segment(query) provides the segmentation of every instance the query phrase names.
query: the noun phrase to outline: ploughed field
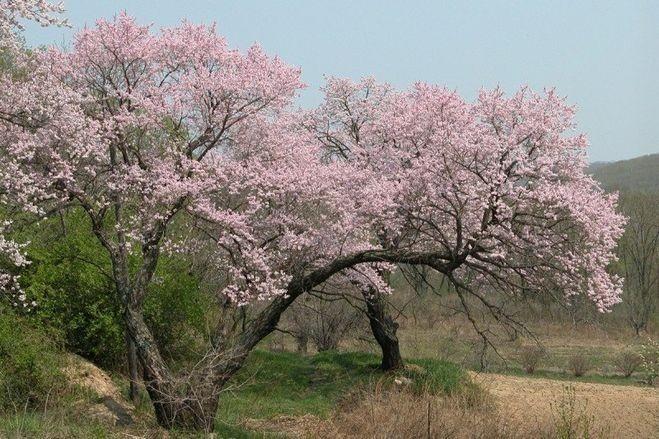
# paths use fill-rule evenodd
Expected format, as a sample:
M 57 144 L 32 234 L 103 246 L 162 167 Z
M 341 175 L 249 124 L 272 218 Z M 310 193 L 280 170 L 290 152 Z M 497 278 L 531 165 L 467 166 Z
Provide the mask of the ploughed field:
M 473 380 L 482 386 L 498 399 L 500 409 L 504 414 L 511 417 L 517 423 L 530 427 L 552 421 L 552 407 L 559 403 L 566 391 L 566 386 L 573 387 L 578 411 L 585 410 L 592 418 L 595 425 L 609 431 L 610 436 L 616 438 L 651 438 L 659 436 L 659 389 L 639 386 L 578 382 L 568 382 L 561 380 L 487 373 L 471 373 Z

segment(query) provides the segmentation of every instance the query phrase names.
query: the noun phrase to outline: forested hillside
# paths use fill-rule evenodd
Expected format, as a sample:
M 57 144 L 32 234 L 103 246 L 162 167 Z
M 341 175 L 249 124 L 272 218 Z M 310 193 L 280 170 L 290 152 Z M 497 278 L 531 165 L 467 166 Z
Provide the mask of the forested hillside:
M 635 191 L 659 191 L 659 153 L 637 157 L 632 159 L 607 163 L 603 162 L 596 162 L 591 164 L 589 169 L 596 179 L 600 181 L 604 186 L 608 190 Z

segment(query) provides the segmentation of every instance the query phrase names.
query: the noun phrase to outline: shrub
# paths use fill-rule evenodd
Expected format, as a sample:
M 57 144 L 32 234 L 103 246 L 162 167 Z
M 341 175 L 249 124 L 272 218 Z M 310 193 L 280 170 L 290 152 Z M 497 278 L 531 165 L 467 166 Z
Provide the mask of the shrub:
M 193 357 L 201 349 L 207 338 L 207 315 L 213 308 L 213 300 L 210 295 L 204 294 L 197 273 L 190 269 L 190 263 L 181 257 L 164 255 L 160 260 L 151 288 L 151 292 L 146 299 L 144 307 L 145 319 L 152 331 L 162 353 L 166 358 L 176 361 L 184 361 Z
M 625 377 L 629 377 L 641 366 L 642 362 L 642 357 L 637 353 L 629 350 L 618 354 L 614 361 L 614 365 L 617 370 Z
M 651 338 L 648 338 L 647 342 L 643 344 L 640 356 L 641 356 L 641 364 L 645 382 L 647 384 L 652 386 L 659 375 L 659 343 Z
M 586 356 L 580 353 L 576 353 L 570 358 L 568 362 L 568 370 L 572 372 L 575 377 L 580 377 L 584 375 L 590 368 L 589 362 Z
M 518 353 L 519 361 L 523 369 L 529 374 L 533 374 L 540 362 L 547 354 L 545 348 L 541 346 L 535 345 L 531 345 L 522 347 Z
M 39 226 L 22 230 L 23 240 L 34 242 L 27 248 L 31 265 L 22 273 L 21 280 L 29 298 L 37 302 L 30 323 L 62 341 L 66 348 L 106 368 L 118 368 L 124 361 L 125 344 L 120 305 L 113 283 L 103 272 L 111 272 L 110 264 L 93 235 L 85 230 L 86 218 L 73 210 L 59 218 L 44 220 Z
M 19 408 L 39 408 L 45 405 L 47 401 L 55 399 L 60 396 L 65 388 L 65 382 L 62 369 L 65 365 L 65 358 L 56 344 L 41 332 L 27 325 L 25 320 L 0 309 L 0 409 Z
M 323 299 L 312 296 L 302 298 L 292 305 L 290 311 L 286 314 L 285 321 L 288 331 L 296 338 L 299 352 L 306 353 L 308 341 L 312 343 L 318 352 L 336 350 L 341 342 L 351 333 L 358 331 L 365 320 L 363 316 L 351 306 L 349 302 L 342 300 L 331 300 Z

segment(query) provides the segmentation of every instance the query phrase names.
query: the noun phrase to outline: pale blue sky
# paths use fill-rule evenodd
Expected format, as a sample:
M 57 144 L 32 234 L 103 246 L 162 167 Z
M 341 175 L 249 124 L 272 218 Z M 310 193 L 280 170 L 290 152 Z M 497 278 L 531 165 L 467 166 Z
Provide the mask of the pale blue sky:
M 143 23 L 153 23 L 156 27 L 173 25 L 185 18 L 195 22 L 216 22 L 220 31 L 233 46 L 244 48 L 257 41 L 270 53 L 279 55 L 289 63 L 302 67 L 304 80 L 310 87 L 302 93 L 300 103 L 307 107 L 319 102 L 323 75 L 358 77 L 371 75 L 402 88 L 418 80 L 442 84 L 472 100 L 479 88 L 500 85 L 510 91 L 526 83 L 536 89 L 553 86 L 579 108 L 578 119 L 580 129 L 588 134 L 591 142 L 590 160 L 618 160 L 659 151 L 659 1 L 568 1 L 437 1 L 335 0 L 329 1 L 257 0 L 227 1 L 195 0 L 65 0 L 67 15 L 74 29 L 93 24 L 97 17 L 110 17 L 123 9 Z M 73 30 L 65 29 L 44 29 L 29 25 L 25 35 L 30 45 L 70 42 Z

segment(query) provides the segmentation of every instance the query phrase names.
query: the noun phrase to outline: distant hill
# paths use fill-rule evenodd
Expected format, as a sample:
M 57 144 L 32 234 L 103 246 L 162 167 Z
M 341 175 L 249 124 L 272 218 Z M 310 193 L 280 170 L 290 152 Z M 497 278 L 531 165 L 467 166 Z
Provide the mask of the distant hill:
M 592 173 L 599 169 L 603 167 L 605 167 L 613 163 L 615 163 L 611 161 L 596 161 L 598 162 L 593 162 L 589 164 L 588 170 L 591 174 Z
M 642 191 L 659 192 L 659 154 L 651 154 L 627 160 L 612 162 L 594 162 L 589 167 L 589 171 L 603 186 L 606 190 L 635 191 Z

